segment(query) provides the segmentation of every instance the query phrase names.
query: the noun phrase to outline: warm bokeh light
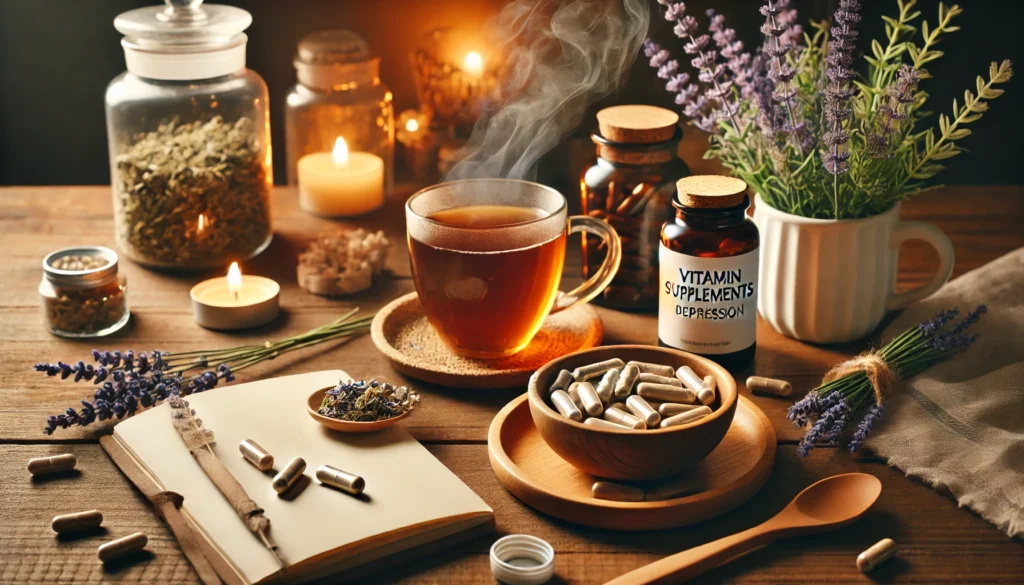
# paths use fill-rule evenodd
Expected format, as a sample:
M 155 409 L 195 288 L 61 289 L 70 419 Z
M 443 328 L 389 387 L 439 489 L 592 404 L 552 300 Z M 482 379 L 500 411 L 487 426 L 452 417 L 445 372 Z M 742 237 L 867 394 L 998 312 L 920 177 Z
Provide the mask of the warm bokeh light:
M 242 275 L 239 266 L 237 262 L 231 262 L 227 276 L 227 282 L 229 291 L 233 294 L 234 297 L 237 301 L 242 285 Z
M 405 126 L 406 130 L 410 132 L 417 132 L 419 129 L 419 122 L 415 119 L 409 119 Z
M 464 60 L 463 68 L 466 73 L 475 76 L 480 76 L 483 72 L 483 60 L 480 54 L 474 51 L 467 54 Z
M 202 232 L 205 228 L 206 221 L 205 219 L 205 215 L 201 213 L 198 217 L 197 230 L 198 232 Z
M 343 137 L 337 137 L 332 153 L 332 159 L 336 165 L 347 165 L 349 158 L 349 150 L 346 142 Z

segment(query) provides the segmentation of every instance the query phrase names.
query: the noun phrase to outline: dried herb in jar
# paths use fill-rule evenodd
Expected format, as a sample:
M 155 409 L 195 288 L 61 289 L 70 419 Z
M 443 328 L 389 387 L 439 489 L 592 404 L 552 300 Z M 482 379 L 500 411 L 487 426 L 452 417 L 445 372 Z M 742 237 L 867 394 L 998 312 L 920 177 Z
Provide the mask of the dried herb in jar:
M 369 422 L 388 419 L 404 414 L 412 410 L 419 401 L 419 393 L 404 386 L 395 387 L 387 382 L 379 382 L 374 379 L 369 381 L 361 380 L 341 383 L 327 392 L 318 410 L 319 414 L 336 419 L 357 422 Z
M 112 250 L 102 247 L 80 247 L 59 250 L 50 254 L 43 262 L 44 276 L 39 286 L 44 317 L 48 330 L 57 335 L 72 337 L 92 337 L 112 333 L 124 325 L 128 318 L 128 309 L 126 299 L 126 277 L 118 273 L 117 254 Z
M 264 149 L 259 141 L 260 131 L 248 117 L 229 123 L 218 116 L 208 121 L 183 124 L 176 120 L 160 125 L 155 131 L 139 135 L 135 142 L 116 157 L 113 181 L 118 241 L 124 251 L 140 262 L 171 266 L 194 267 L 219 264 L 231 258 L 247 257 L 259 251 L 268 240 L 271 232 L 269 202 L 270 176 Z

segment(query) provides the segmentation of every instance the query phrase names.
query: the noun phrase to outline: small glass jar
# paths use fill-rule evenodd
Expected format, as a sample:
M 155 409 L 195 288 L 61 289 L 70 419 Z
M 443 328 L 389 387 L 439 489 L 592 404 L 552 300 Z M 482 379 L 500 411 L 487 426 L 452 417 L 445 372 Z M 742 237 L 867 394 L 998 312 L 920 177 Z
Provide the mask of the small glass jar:
M 367 42 L 354 32 L 343 30 L 324 30 L 307 35 L 299 42 L 294 62 L 298 83 L 291 87 L 286 97 L 285 114 L 288 184 L 298 185 L 298 161 L 306 155 L 332 152 L 339 138 L 343 139 L 349 153 L 367 153 L 383 160 L 384 195 L 390 193 L 393 183 L 394 151 L 394 117 L 391 91 L 379 78 L 380 58 L 371 55 Z
M 665 120 L 678 120 L 678 116 L 667 110 L 645 106 L 643 111 L 660 110 L 657 114 L 667 115 L 663 120 L 651 122 L 655 127 L 649 132 L 623 132 L 613 126 L 602 124 L 600 133 L 593 134 L 592 139 L 597 146 L 597 161 L 584 171 L 581 180 L 582 213 L 607 221 L 618 232 L 622 246 L 622 263 L 614 281 L 593 301 L 603 306 L 628 311 L 655 311 L 658 306 L 658 248 L 662 224 L 674 215 L 671 204 L 677 180 L 690 174 L 688 167 L 677 155 L 677 147 L 683 131 L 672 121 L 665 124 Z M 606 252 L 599 238 L 584 233 L 582 253 L 583 277 L 588 279 L 602 265 Z M 620 106 L 599 111 L 599 119 L 608 112 L 638 106 Z
M 759 266 L 759 230 L 746 213 L 749 204 L 746 182 L 736 178 L 720 176 L 692 176 L 678 181 L 678 194 L 672 205 L 676 208 L 675 217 L 664 224 L 661 234 L 660 265 L 659 344 L 706 356 L 732 371 L 744 369 L 751 364 L 756 348 L 757 301 Z
M 43 262 L 43 278 L 39 286 L 44 322 L 51 333 L 62 337 L 81 338 L 101 337 L 116 332 L 128 322 L 130 315 L 126 298 L 127 288 L 126 277 L 118 272 L 118 256 L 112 249 L 98 247 L 75 247 L 58 250 L 48 255 Z
M 257 255 L 271 240 L 270 192 L 273 185 L 267 87 L 259 75 L 245 68 L 246 30 L 252 19 L 247 11 L 228 6 L 202 4 L 202 0 L 166 0 L 167 6 L 142 8 L 120 14 L 113 23 L 123 36 L 127 70 L 108 85 L 105 99 L 117 242 L 128 258 L 147 266 L 188 269 L 221 266 Z

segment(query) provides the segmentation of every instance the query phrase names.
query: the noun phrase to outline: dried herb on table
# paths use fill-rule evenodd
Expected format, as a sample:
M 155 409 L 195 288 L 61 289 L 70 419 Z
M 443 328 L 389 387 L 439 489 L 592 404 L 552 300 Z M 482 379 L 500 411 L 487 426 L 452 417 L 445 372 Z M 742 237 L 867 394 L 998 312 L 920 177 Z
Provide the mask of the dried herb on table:
M 135 142 L 116 157 L 113 181 L 118 242 L 123 250 L 134 259 L 163 265 L 200 266 L 219 264 L 231 258 L 248 257 L 262 247 L 271 234 L 269 202 L 270 178 L 264 153 L 250 119 L 244 117 L 230 124 L 218 116 L 206 122 L 183 124 L 176 120 L 160 125 L 156 131 L 139 135 Z
M 388 419 L 410 412 L 420 400 L 418 393 L 403 386 L 397 388 L 386 382 L 379 382 L 375 379 L 369 381 L 361 380 L 341 383 L 327 392 L 318 410 L 319 414 L 336 419 L 357 422 L 369 422 Z
M 330 341 L 362 335 L 368 331 L 372 316 L 351 320 L 359 308 L 355 308 L 329 324 L 281 341 L 216 350 L 200 350 L 181 352 L 163 352 L 103 351 L 93 350 L 92 355 L 97 366 L 80 361 L 73 365 L 62 362 L 36 364 L 34 370 L 66 379 L 74 375 L 73 382 L 90 381 L 99 386 L 90 400 L 81 400 L 82 409 L 69 408 L 62 414 L 49 417 L 43 432 L 51 435 L 56 429 L 77 425 L 86 426 L 97 420 L 122 419 L 172 396 L 185 395 L 215 388 L 221 381 L 232 382 L 237 372 L 285 353 Z

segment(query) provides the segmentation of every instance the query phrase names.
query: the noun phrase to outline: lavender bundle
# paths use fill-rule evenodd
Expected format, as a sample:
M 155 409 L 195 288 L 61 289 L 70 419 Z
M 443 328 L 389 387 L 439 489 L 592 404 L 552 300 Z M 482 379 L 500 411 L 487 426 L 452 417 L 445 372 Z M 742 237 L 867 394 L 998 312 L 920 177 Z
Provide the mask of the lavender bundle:
M 886 41 L 872 41 L 865 74 L 859 74 L 855 66 L 861 6 L 859 0 L 841 0 L 831 23 L 815 23 L 806 35 L 789 0 L 765 0 L 761 6 L 763 43 L 756 54 L 747 53 L 722 15 L 708 9 L 707 34 L 702 34 L 698 19 L 687 13 L 685 2 L 659 0 L 696 73 L 695 79 L 664 49 L 649 39 L 644 45 L 645 54 L 690 123 L 711 134 L 706 158 L 718 158 L 724 166 L 754 187 L 767 204 L 783 211 L 812 218 L 848 219 L 872 216 L 887 211 L 898 201 L 939 186 L 930 181 L 944 169 L 942 162 L 963 151 L 956 143 L 971 134 L 967 127 L 988 110 L 988 102 L 1004 93 L 996 87 L 1012 78 L 1012 62 L 992 63 L 986 80 L 979 76 L 975 92 L 967 91 L 962 102 L 954 101 L 952 116 L 938 116 L 938 131 L 925 125 L 927 94 L 918 84 L 931 76 L 927 68 L 944 54 L 935 47 L 945 36 L 960 29 L 951 23 L 963 10 L 940 4 L 935 25 L 921 22 L 918 42 L 916 0 L 897 0 L 899 16 L 885 17 Z
M 826 377 L 824 383 L 788 409 L 787 418 L 798 427 L 807 431 L 798 448 L 798 455 L 805 458 L 816 443 L 837 444 L 850 425 L 860 414 L 864 413 L 849 443 L 850 452 L 858 451 L 868 435 L 884 414 L 887 393 L 895 382 L 915 375 L 969 346 L 978 336 L 965 333 L 986 311 L 985 305 L 980 305 L 959 322 L 954 323 L 960 309 L 954 308 L 941 312 L 932 319 L 909 328 L 877 351 L 862 355 L 836 367 Z
M 202 350 L 178 352 L 91 351 L 96 366 L 80 361 L 73 365 L 62 362 L 36 364 L 34 370 L 65 379 L 73 376 L 73 382 L 88 381 L 99 386 L 91 400 L 81 400 L 82 409 L 68 408 L 64 413 L 48 417 L 44 432 L 49 435 L 57 429 L 78 425 L 86 426 L 97 420 L 122 419 L 171 397 L 205 391 L 216 387 L 221 381 L 228 383 L 233 381 L 237 372 L 283 354 L 334 340 L 361 335 L 369 329 L 373 316 L 351 319 L 360 310 L 356 307 L 329 324 L 281 341 L 216 350 Z

